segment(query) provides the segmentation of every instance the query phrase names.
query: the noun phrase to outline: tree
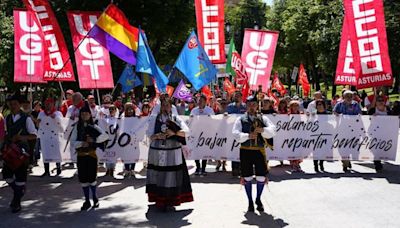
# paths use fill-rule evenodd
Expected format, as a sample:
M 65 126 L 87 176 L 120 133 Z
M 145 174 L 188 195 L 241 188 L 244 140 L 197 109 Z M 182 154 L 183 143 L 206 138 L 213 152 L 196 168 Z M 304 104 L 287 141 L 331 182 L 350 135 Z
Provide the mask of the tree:
M 259 0 L 241 0 L 237 5 L 229 6 L 225 7 L 225 18 L 226 22 L 230 24 L 232 28 L 231 30 L 234 36 L 235 43 L 237 48 L 238 52 L 241 52 L 242 48 L 242 44 L 244 33 L 244 29 L 249 28 L 253 29 L 257 24 L 261 28 L 265 28 L 266 24 L 266 15 L 265 15 L 267 8 L 266 4 Z

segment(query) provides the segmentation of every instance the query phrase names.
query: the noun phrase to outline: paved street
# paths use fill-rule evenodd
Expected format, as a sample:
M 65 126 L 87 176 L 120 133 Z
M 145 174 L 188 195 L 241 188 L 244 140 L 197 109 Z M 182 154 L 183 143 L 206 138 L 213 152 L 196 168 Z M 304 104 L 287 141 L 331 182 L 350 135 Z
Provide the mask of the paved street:
M 107 177 L 100 177 L 98 193 L 100 197 L 100 208 L 86 212 L 79 211 L 83 199 L 81 189 L 73 169 L 65 169 L 61 177 L 38 178 L 43 171 L 42 167 L 34 167 L 34 173 L 29 177 L 28 192 L 24 199 L 22 212 L 14 215 L 9 212 L 10 191 L 4 182 L 0 180 L 0 227 L 149 227 L 248 227 L 363 227 L 400 227 L 400 168 L 399 163 L 385 163 L 383 173 L 376 174 L 372 162 L 353 162 L 354 172 L 347 174 L 341 173 L 341 162 L 325 162 L 325 173 L 315 174 L 313 168 L 312 161 L 304 161 L 302 165 L 305 173 L 289 174 L 290 166 L 278 167 L 279 162 L 272 162 L 271 181 L 263 196 L 265 213 L 246 213 L 247 201 L 243 188 L 238 184 L 239 180 L 231 177 L 229 173 L 214 173 L 215 165 L 209 165 L 209 175 L 205 177 L 191 177 L 195 201 L 178 207 L 176 212 L 161 213 L 148 205 L 145 193 L 145 179 L 139 172 L 136 179 L 117 180 Z M 190 173 L 194 172 L 194 163 L 189 161 Z M 123 168 L 119 163 L 117 173 Z M 136 170 L 143 168 L 139 163 Z

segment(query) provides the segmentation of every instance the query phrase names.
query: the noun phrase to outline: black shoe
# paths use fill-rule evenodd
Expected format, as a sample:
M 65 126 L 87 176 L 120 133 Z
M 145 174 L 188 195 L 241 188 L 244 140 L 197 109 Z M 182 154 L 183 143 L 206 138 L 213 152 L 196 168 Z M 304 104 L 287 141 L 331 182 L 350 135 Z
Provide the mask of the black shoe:
M 257 206 L 257 208 L 256 209 L 260 212 L 264 212 L 264 208 L 262 203 L 260 199 L 256 199 L 256 202 L 255 202 Z
M 347 167 L 343 167 L 343 172 L 348 173 L 346 172 L 350 172 L 349 171 Z
M 202 177 L 203 176 L 207 176 L 207 172 L 203 170 L 201 172 Z
M 349 164 L 348 168 L 351 169 L 352 169 L 352 165 L 350 161 L 349 160 Z
M 254 212 L 255 211 L 254 206 L 252 201 L 250 204 L 249 202 L 248 211 L 249 212 Z
M 99 200 L 96 198 L 93 199 L 93 204 L 92 208 L 98 208 L 99 206 Z
M 50 173 L 49 172 L 45 172 L 39 177 L 49 177 L 50 175 Z
M 56 176 L 59 176 L 61 173 L 62 172 L 61 169 L 57 169 Z
M 16 198 L 15 199 L 14 203 L 11 207 L 11 211 L 12 213 L 16 213 L 20 212 L 22 208 L 21 207 L 21 201 Z
M 20 202 L 16 202 L 15 205 L 14 204 L 11 208 L 11 212 L 14 213 L 19 213 L 17 212 L 21 211 L 22 208 L 21 207 Z
M 320 173 L 319 172 L 318 166 L 314 166 L 314 169 L 316 173 Z
M 196 169 L 195 174 L 197 176 L 201 175 L 201 173 L 200 169 Z
M 12 208 L 15 207 L 17 202 L 16 201 L 16 197 L 13 197 L 13 198 L 9 205 L 11 209 Z
M 91 206 L 91 205 L 90 201 L 85 201 L 82 206 L 81 209 L 81 211 L 87 211 Z
M 323 173 L 324 171 L 324 167 L 321 163 L 320 168 L 320 169 Z

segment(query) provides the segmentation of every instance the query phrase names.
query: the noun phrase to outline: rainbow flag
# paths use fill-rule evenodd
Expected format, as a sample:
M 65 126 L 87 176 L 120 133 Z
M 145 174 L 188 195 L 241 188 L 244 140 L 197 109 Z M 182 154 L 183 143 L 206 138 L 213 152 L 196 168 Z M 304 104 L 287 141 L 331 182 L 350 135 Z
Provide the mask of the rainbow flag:
M 113 4 L 109 4 L 105 11 L 101 14 L 93 28 L 89 31 L 88 35 L 100 43 L 104 47 L 118 57 L 129 64 L 136 65 L 136 52 L 138 47 L 139 33 L 139 29 L 130 25 L 128 20 L 123 13 L 118 7 Z

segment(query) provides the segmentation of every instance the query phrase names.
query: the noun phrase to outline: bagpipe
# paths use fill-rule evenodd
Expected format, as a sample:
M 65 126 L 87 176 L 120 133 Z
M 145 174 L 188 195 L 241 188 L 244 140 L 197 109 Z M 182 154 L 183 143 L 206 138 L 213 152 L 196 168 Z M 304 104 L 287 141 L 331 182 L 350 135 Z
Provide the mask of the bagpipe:
M 262 128 L 266 127 L 262 119 L 262 114 L 258 112 L 255 117 L 250 128 L 250 132 L 253 133 L 258 128 Z M 257 138 L 252 140 L 250 142 L 251 146 L 257 146 L 258 144 L 257 139 L 258 141 L 258 137 L 262 136 L 261 135 L 261 133 L 258 133 L 257 136 Z M 263 140 L 265 140 L 264 138 Z
M 165 127 L 161 127 L 161 130 L 164 134 L 168 129 L 176 133 L 182 130 L 182 129 L 177 123 L 175 119 L 170 115 L 168 119 L 164 124 Z M 172 139 L 175 140 L 179 142 L 183 145 L 186 145 L 186 141 L 185 137 L 177 136 L 179 135 L 176 135 L 172 136 L 168 139 Z

